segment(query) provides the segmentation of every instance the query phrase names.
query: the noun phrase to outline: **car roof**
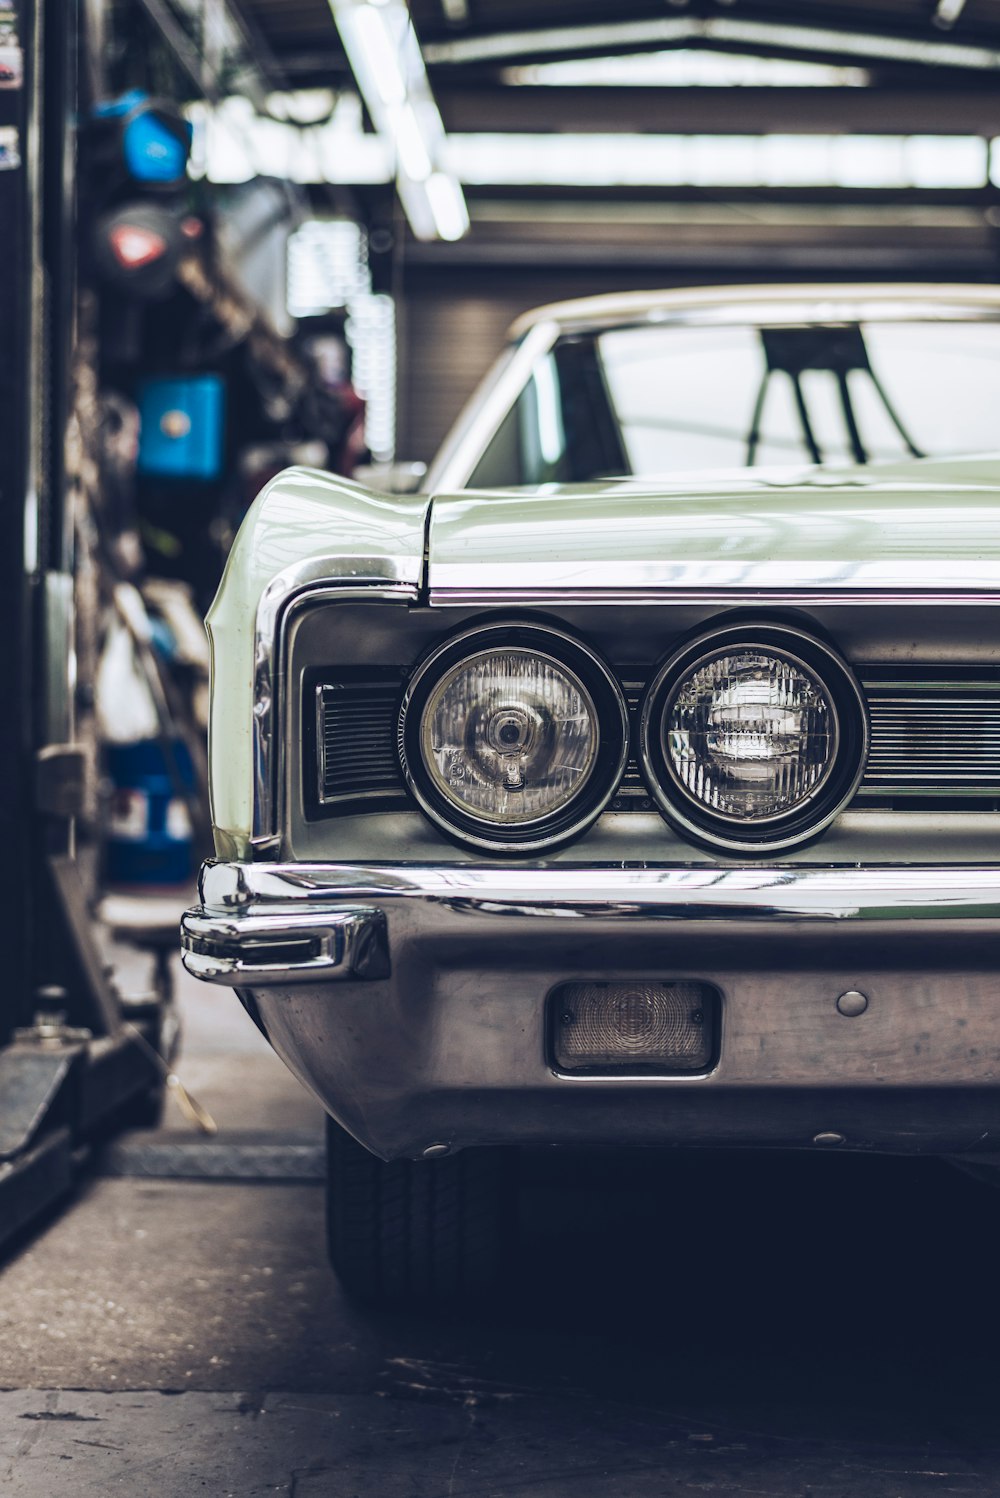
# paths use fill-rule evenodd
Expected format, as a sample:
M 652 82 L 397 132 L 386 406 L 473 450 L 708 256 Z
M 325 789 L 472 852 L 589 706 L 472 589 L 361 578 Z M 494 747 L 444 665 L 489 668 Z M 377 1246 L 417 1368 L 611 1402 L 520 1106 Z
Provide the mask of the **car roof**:
M 510 327 L 509 338 L 518 339 L 540 324 L 555 324 L 560 332 L 614 326 L 653 319 L 684 318 L 689 315 L 761 314 L 811 322 L 850 316 L 863 307 L 867 316 L 898 317 L 902 311 L 918 308 L 925 312 L 946 312 L 949 308 L 978 306 L 1000 311 L 1000 286 L 971 284 L 899 283 L 802 283 L 798 284 L 707 286 L 617 293 L 577 299 L 546 305 L 522 314 Z

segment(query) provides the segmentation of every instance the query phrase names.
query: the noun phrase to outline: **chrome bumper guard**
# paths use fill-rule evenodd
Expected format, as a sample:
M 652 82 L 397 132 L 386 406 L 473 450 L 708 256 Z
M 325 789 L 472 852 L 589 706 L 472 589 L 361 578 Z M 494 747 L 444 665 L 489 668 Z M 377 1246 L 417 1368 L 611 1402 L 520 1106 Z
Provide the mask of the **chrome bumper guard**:
M 816 1140 L 843 1138 L 851 1148 L 949 1152 L 987 1148 L 1000 1134 L 1000 867 L 696 867 L 260 864 L 211 863 L 202 871 L 200 907 L 183 917 L 184 962 L 190 973 L 235 987 L 280 1057 L 354 1136 L 385 1159 L 497 1144 L 744 1144 L 810 1147 Z M 566 981 L 695 977 L 723 995 L 717 1064 L 698 1075 L 567 1074 L 557 1068 L 548 1039 L 549 997 Z M 867 1001 L 845 1009 L 844 997 Z
M 189 972 L 206 981 L 234 986 L 385 978 L 390 972 L 385 910 L 418 901 L 492 921 L 509 916 L 563 922 L 596 918 L 617 923 L 660 921 L 740 926 L 873 924 L 941 931 L 961 923 L 1000 922 L 1000 867 L 882 867 L 637 868 L 553 866 L 545 868 L 462 866 L 392 866 L 207 863 L 200 880 L 201 905 L 185 913 L 182 922 L 183 963 Z
M 387 976 L 389 971 L 384 916 L 378 909 L 351 908 L 332 911 L 265 911 L 234 915 L 208 914 L 196 909 L 186 912 L 182 920 L 182 961 L 188 972 L 204 981 L 231 986 L 255 986 Z

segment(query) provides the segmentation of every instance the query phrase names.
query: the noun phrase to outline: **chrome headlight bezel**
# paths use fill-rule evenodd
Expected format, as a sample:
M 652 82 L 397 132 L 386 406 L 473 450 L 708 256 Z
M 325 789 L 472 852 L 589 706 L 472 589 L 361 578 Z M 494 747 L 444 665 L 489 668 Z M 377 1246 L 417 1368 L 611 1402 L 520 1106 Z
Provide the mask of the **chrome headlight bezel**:
M 409 790 L 426 816 L 455 840 L 470 848 L 511 854 L 536 852 L 556 846 L 582 833 L 603 812 L 622 779 L 628 754 L 628 709 L 620 684 L 605 663 L 593 650 L 568 633 L 547 625 L 496 622 L 468 629 L 435 647 L 417 666 L 407 686 L 400 709 L 398 735 L 400 763 Z M 441 792 L 425 763 L 421 743 L 423 715 L 437 688 L 462 664 L 491 650 L 521 649 L 549 660 L 578 679 L 595 706 L 597 745 L 593 767 L 580 791 L 554 812 L 518 823 L 500 823 L 465 811 Z
M 834 649 L 817 636 L 790 624 L 744 621 L 705 631 L 688 641 L 664 661 L 649 684 L 642 705 L 639 728 L 640 758 L 649 789 L 666 819 L 688 838 L 728 852 L 778 852 L 809 842 L 827 827 L 855 794 L 863 774 L 869 747 L 869 718 L 863 693 L 850 667 Z M 663 747 L 665 721 L 681 685 L 705 665 L 735 651 L 756 650 L 784 659 L 813 678 L 828 699 L 834 731 L 834 745 L 828 767 L 809 795 L 790 809 L 753 820 L 716 812 L 692 796 L 675 772 Z

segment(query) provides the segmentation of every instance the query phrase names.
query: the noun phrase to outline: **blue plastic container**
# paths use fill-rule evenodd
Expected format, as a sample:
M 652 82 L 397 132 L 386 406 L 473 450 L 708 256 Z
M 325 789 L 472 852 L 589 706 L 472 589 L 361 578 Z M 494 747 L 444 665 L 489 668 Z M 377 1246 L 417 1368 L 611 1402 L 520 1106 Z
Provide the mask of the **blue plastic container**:
M 185 180 L 193 133 L 192 124 L 182 118 L 175 105 L 151 99 L 146 90 L 135 88 L 114 99 L 100 101 L 91 109 L 94 120 L 119 123 L 121 157 L 131 180 L 146 187 L 172 189 L 181 187 Z
M 141 472 L 162 477 L 209 481 L 220 477 L 223 464 L 225 390 L 223 380 L 218 375 L 200 375 L 186 378 L 160 378 L 147 380 L 139 386 L 138 399 L 141 423 L 138 467 Z
M 123 144 L 126 165 L 132 177 L 139 183 L 168 185 L 184 181 L 190 147 L 190 143 L 179 137 L 167 122 L 157 116 L 154 109 L 139 112 L 124 125 Z
M 114 788 L 106 850 L 106 877 L 111 884 L 176 884 L 190 880 L 194 870 L 192 831 L 188 807 L 169 776 L 162 748 L 157 740 L 144 740 L 134 744 L 107 746 L 107 766 Z M 187 789 L 194 789 L 194 767 L 184 742 L 174 741 L 173 750 L 180 778 Z

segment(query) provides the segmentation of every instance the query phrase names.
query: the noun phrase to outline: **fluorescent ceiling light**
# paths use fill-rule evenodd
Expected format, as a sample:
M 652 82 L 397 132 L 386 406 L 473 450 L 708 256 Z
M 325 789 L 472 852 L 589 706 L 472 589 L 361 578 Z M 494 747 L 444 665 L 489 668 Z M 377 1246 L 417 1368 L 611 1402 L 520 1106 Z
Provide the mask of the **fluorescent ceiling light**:
M 433 168 L 430 156 L 412 104 L 406 102 L 397 110 L 391 112 L 393 138 L 396 146 L 398 163 L 407 176 L 415 183 L 424 183 L 431 175 Z
M 395 156 L 385 137 L 362 133 L 359 120 L 347 110 L 322 125 L 301 127 L 257 116 L 249 100 L 234 97 L 216 108 L 193 104 L 187 111 L 194 124 L 197 171 L 215 182 L 243 182 L 258 174 L 281 176 L 299 183 L 370 184 L 396 180 L 404 206 L 418 237 L 456 240 L 469 230 L 468 211 L 460 183 L 479 186 L 686 187 L 738 188 L 833 187 L 872 189 L 924 188 L 959 191 L 982 188 L 989 181 L 988 142 L 979 136 L 889 135 L 665 135 L 613 133 L 536 135 L 512 133 L 450 135 L 443 137 L 430 172 L 430 156 L 411 143 Z M 1000 147 L 994 144 L 991 180 L 1000 183 Z M 422 106 L 413 105 L 412 116 L 419 123 Z
M 350 304 L 345 333 L 352 350 L 352 384 L 366 402 L 365 421 L 365 439 L 375 462 L 392 461 L 395 445 L 396 407 L 396 369 L 397 347 L 394 301 L 389 295 L 369 294 L 357 298 Z
M 321 123 L 331 117 L 337 104 L 337 97 L 332 90 L 323 88 L 294 90 L 290 92 L 279 91 L 268 94 L 265 101 L 268 114 L 276 119 L 302 125 Z
M 354 73 L 366 101 L 373 97 L 388 107 L 402 105 L 407 96 L 407 86 L 401 68 L 395 41 L 390 34 L 382 10 L 366 3 L 333 6 L 338 26 Z
M 435 172 L 428 179 L 425 185 L 426 193 L 431 204 L 440 237 L 448 241 L 458 241 L 469 229 L 469 215 L 464 196 L 454 177 L 442 172 Z
M 456 215 L 453 199 L 463 197 L 458 180 L 453 178 L 448 200 L 438 187 L 429 193 L 427 185 L 435 175 L 448 172 L 441 160 L 446 137 L 405 0 L 330 0 L 330 5 L 358 86 L 378 134 L 390 143 L 394 153 L 397 191 L 412 230 L 419 239 L 455 238 Z M 439 205 L 448 202 L 444 218 L 439 221 Z M 463 200 L 464 232 L 469 228 Z
M 864 68 L 829 65 L 815 62 L 682 48 L 653 52 L 576 59 L 512 67 L 502 70 L 503 82 L 514 85 L 598 87 L 603 86 L 653 86 L 679 87 L 718 86 L 775 87 L 860 87 L 870 83 L 870 74 Z
M 393 181 L 394 165 L 392 149 L 384 137 L 362 132 L 359 110 L 355 115 L 340 102 L 331 120 L 305 127 L 260 116 L 249 99 L 238 95 L 213 106 L 200 101 L 187 105 L 184 112 L 194 128 L 189 175 L 221 184 L 243 183 L 259 175 L 274 176 L 303 185 L 323 183 L 350 185 L 380 185 Z
M 645 21 L 604 23 L 492 34 L 480 37 L 463 37 L 424 46 L 424 59 L 432 65 L 498 60 L 520 56 L 583 50 L 606 54 L 610 47 L 715 42 L 812 53 L 820 51 L 866 58 L 984 70 L 1000 70 L 1000 50 L 947 41 L 899 38 L 853 30 L 837 31 L 800 25 L 783 25 L 718 17 L 706 19 L 688 18 L 656 18 Z
M 836 187 L 869 189 L 926 188 L 975 189 L 987 185 L 988 143 L 976 136 L 701 136 L 629 135 L 617 134 L 557 135 L 475 134 L 449 136 L 444 157 L 454 174 L 466 185 L 617 187 Z
M 932 19 L 934 24 L 942 29 L 949 29 L 955 25 L 960 18 L 967 0 L 939 0 Z
M 357 297 L 371 293 L 371 281 L 367 260 L 367 242 L 361 226 L 348 219 L 306 220 L 289 238 L 287 264 L 287 310 L 292 317 L 299 318 L 346 307 Z

